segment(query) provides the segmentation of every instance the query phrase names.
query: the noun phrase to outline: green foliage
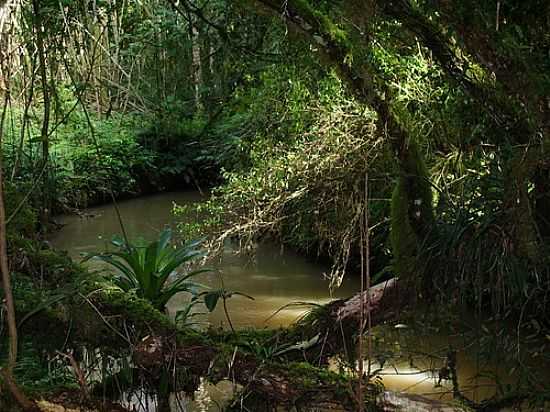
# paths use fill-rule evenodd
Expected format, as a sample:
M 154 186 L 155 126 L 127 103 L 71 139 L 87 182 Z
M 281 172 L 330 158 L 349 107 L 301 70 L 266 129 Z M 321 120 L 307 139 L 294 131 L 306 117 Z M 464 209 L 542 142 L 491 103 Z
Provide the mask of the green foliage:
M 30 185 L 22 182 L 17 185 L 11 182 L 4 182 L 4 194 L 5 210 L 7 222 L 7 234 L 8 242 L 25 237 L 29 238 L 33 237 L 38 222 L 37 213 L 30 203 L 29 199 L 25 199 L 25 193 L 30 189 Z
M 263 73 L 263 83 L 239 98 L 251 104 L 248 109 L 255 115 L 251 120 L 257 132 L 252 141 L 243 140 L 244 151 L 249 152 L 250 168 L 225 173 L 227 184 L 218 190 L 211 201 L 198 207 L 200 216 L 204 216 L 206 229 L 229 236 L 240 236 L 244 244 L 249 246 L 258 239 L 265 236 L 275 237 L 305 253 L 327 255 L 333 259 L 334 283 L 338 283 L 359 238 L 359 221 L 364 200 L 364 182 L 366 169 L 375 176 L 389 153 L 374 132 L 373 114 L 348 97 L 343 86 L 333 73 L 321 74 L 316 84 L 302 77 L 303 72 L 291 66 L 284 71 Z M 372 185 L 379 200 L 372 203 L 371 214 L 373 221 L 379 222 L 387 211 L 388 203 L 380 199 L 389 194 L 388 180 L 381 179 Z M 375 243 L 379 251 L 379 268 L 384 266 L 384 243 Z M 382 237 L 388 226 L 380 225 L 374 236 Z M 234 228 L 225 232 L 227 226 Z
M 59 301 L 70 292 L 65 293 L 61 288 L 57 290 L 48 288 L 41 289 L 33 280 L 30 276 L 17 273 L 13 275 L 13 292 L 18 314 L 18 319 L 19 327 L 26 320 L 40 311 L 44 310 L 53 312 L 55 305 Z
M 162 119 L 152 118 L 149 125 L 138 133 L 136 140 L 141 147 L 154 155 L 154 181 L 158 186 L 162 186 L 162 180 L 169 179 L 181 179 L 188 184 L 196 188 L 197 185 L 210 187 L 219 180 L 220 170 L 224 168 L 234 168 L 238 155 L 238 136 L 235 136 L 235 126 L 228 122 L 210 124 L 204 117 L 195 117 L 191 118 L 183 116 L 178 112 L 167 112 Z
M 190 242 L 175 249 L 170 243 L 172 234 L 170 229 L 165 229 L 160 235 L 159 240 L 146 245 L 136 245 L 119 238 L 114 238 L 112 243 L 118 250 L 117 252 L 93 254 L 86 259 L 95 258 L 101 260 L 116 270 L 116 274 L 110 276 L 114 284 L 126 292 L 135 291 L 136 295 L 151 302 L 155 308 L 161 311 L 165 310 L 166 304 L 176 293 L 187 292 L 197 296 L 201 285 L 190 281 L 191 278 L 201 273 L 209 271 L 209 269 L 190 270 L 184 273 L 176 271 L 183 265 L 187 265 L 205 255 L 198 249 L 199 241 Z M 171 275 L 175 279 L 170 279 Z
M 118 116 L 109 120 L 91 119 L 90 125 L 82 112 L 74 111 L 65 123 L 59 125 L 51 139 L 50 156 L 51 165 L 45 170 L 36 170 L 40 165 L 39 142 L 33 141 L 22 147 L 23 152 L 18 155 L 18 147 L 21 130 L 20 125 L 7 128 L 3 148 L 5 159 L 5 168 L 14 178 L 21 190 L 21 196 L 29 191 L 28 204 L 32 206 L 39 203 L 44 191 L 51 197 L 55 211 L 65 210 L 74 207 L 83 207 L 110 199 L 111 191 L 116 197 L 143 191 L 144 182 L 159 180 L 155 175 L 155 154 L 142 148 L 136 141 L 135 133 L 144 121 L 132 116 Z M 27 127 L 32 132 L 37 132 L 38 124 L 32 121 Z M 42 175 L 46 175 L 46 186 L 36 184 Z M 20 116 L 19 110 L 13 110 L 8 114 L 9 118 Z
M 135 139 L 136 120 L 130 117 L 122 118 L 118 120 L 94 121 L 92 138 L 88 128 L 77 128 L 63 137 L 53 151 L 57 157 L 54 161 L 55 168 L 53 172 L 54 187 L 58 187 L 63 191 L 55 196 L 61 204 L 79 206 L 83 206 L 100 201 L 109 199 L 111 191 L 116 197 L 126 194 L 141 192 L 142 181 L 155 181 L 154 171 L 156 170 L 154 153 L 141 147 Z
M 122 314 L 124 318 L 132 322 L 136 327 L 140 333 L 149 333 L 153 327 L 159 333 L 175 330 L 174 324 L 170 320 L 165 314 L 153 306 L 150 301 L 141 297 L 137 296 L 136 291 L 127 292 L 111 283 L 105 284 L 105 279 L 100 280 L 102 281 L 85 279 L 80 286 L 83 292 L 94 293 L 93 299 L 93 303 L 98 305 L 105 313 Z M 90 336 L 83 335 L 84 340 L 90 343 L 101 343 L 102 333 L 107 333 L 112 338 L 112 332 L 102 320 L 99 319 L 95 322 L 100 325 L 99 334 L 94 328 L 90 328 Z M 89 320 L 90 313 L 97 318 L 93 313 L 93 308 L 90 307 L 89 302 L 80 302 L 80 305 L 84 304 L 88 309 L 81 313 L 78 320 L 81 326 Z M 98 340 L 92 340 L 95 336 Z
M 161 122 L 153 116 L 138 116 L 130 114 L 117 114 L 108 119 L 91 117 L 89 124 L 82 111 L 73 111 L 66 121 L 57 128 L 50 147 L 50 165 L 45 171 L 37 170 L 40 164 L 39 141 L 24 146 L 22 156 L 18 156 L 18 142 L 21 129 L 16 126 L 8 128 L 3 146 L 5 161 L 5 170 L 11 173 L 15 167 L 14 181 L 8 181 L 6 190 L 9 213 L 25 198 L 25 208 L 21 209 L 12 225 L 14 232 L 29 235 L 35 230 L 36 220 L 32 209 L 40 204 L 44 191 L 52 198 L 54 212 L 63 212 L 111 201 L 112 197 L 120 198 L 167 189 L 212 185 L 218 179 L 220 167 L 233 165 L 237 155 L 235 149 L 238 145 L 233 136 L 222 141 L 223 129 L 201 136 L 206 128 L 205 120 L 175 120 L 176 114 Z M 46 186 L 37 184 L 41 174 L 46 175 Z M 27 127 L 38 134 L 38 125 L 32 122 Z M 15 110 L 7 115 L 16 118 L 20 113 Z M 25 221 L 25 227 L 20 226 Z M 16 184 L 18 190 L 13 189 Z
M 20 357 L 14 372 L 15 378 L 25 391 L 42 397 L 46 393 L 50 393 L 61 388 L 65 389 L 69 388 L 78 389 L 73 374 L 66 366 L 64 359 L 59 359 L 54 357 L 50 358 L 40 351 L 32 341 L 27 340 L 21 345 L 21 349 Z
M 78 274 L 83 273 L 83 268 L 73 261 L 66 253 L 52 249 L 47 242 L 35 239 L 29 239 L 16 236 L 8 238 L 8 251 L 11 267 L 14 272 L 20 273 L 33 278 L 37 282 L 52 288 L 72 282 Z

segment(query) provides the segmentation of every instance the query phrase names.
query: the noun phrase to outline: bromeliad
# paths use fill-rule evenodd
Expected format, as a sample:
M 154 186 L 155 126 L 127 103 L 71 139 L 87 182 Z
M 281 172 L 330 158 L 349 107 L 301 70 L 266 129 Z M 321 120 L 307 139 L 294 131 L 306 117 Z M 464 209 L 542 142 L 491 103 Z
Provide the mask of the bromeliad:
M 172 232 L 169 228 L 161 232 L 159 239 L 147 245 L 139 246 L 119 237 L 114 237 L 111 243 L 118 249 L 114 252 L 93 253 L 86 256 L 85 261 L 93 258 L 101 260 L 117 270 L 115 274 L 109 276 L 110 281 L 125 291 L 134 291 L 138 296 L 151 302 L 153 306 L 159 310 L 164 311 L 169 300 L 176 294 L 182 292 L 187 292 L 196 297 L 205 287 L 189 280 L 198 274 L 211 271 L 210 269 L 205 268 L 187 271 L 177 271 L 182 265 L 188 264 L 205 255 L 198 247 L 202 241 L 191 241 L 178 248 L 171 246 Z

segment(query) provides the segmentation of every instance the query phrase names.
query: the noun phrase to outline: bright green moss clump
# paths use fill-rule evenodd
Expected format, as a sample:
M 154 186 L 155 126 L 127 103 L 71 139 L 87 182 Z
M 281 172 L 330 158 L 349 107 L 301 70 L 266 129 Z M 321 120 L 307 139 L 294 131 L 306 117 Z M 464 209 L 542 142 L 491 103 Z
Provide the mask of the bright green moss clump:
M 300 15 L 314 17 L 312 18 L 319 23 L 317 29 L 321 32 L 318 34 L 328 36 L 332 42 L 343 48 L 348 49 L 350 46 L 346 32 L 333 22 L 327 15 L 311 6 L 307 0 L 299 0 L 294 3 Z M 311 21 L 312 19 L 307 19 Z
M 410 142 L 404 159 L 402 163 L 402 169 L 392 196 L 391 207 L 391 228 L 390 237 L 394 259 L 393 267 L 397 275 L 405 279 L 412 279 L 419 269 L 418 258 L 420 246 L 433 230 L 434 222 L 432 190 L 429 182 L 427 170 L 416 143 Z
M 409 278 L 413 275 L 416 264 L 417 246 L 417 238 L 411 226 L 408 213 L 409 198 L 405 187 L 406 183 L 404 178 L 399 177 L 398 181 L 393 193 L 391 203 L 391 226 L 390 237 L 394 259 L 393 264 L 394 270 L 399 277 Z

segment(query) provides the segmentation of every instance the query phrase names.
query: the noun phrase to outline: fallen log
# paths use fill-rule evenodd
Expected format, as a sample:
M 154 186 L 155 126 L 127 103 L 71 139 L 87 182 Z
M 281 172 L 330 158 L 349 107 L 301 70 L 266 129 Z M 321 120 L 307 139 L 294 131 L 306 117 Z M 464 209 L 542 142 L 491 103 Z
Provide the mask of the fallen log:
M 278 348 L 285 348 L 274 352 L 278 358 L 288 361 L 298 360 L 317 365 L 326 364 L 329 358 L 335 355 L 354 351 L 349 345 L 354 345 L 359 333 L 361 318 L 361 308 L 365 310 L 364 320 L 370 314 L 372 327 L 395 318 L 405 306 L 409 300 L 408 295 L 401 294 L 397 278 L 392 278 L 348 299 L 336 300 L 311 312 L 308 316 L 288 328 L 273 332 L 271 339 Z M 213 345 L 225 344 L 237 347 L 244 353 L 248 351 L 240 346 L 233 332 L 223 332 L 209 336 L 212 340 L 203 345 L 194 338 L 191 344 L 186 344 L 172 355 L 180 358 L 183 363 L 195 364 L 207 351 L 206 347 L 216 351 Z M 175 335 L 170 343 L 160 338 L 146 339 L 137 347 L 134 356 L 142 362 L 151 363 L 157 363 L 166 355 L 157 351 L 167 346 L 177 347 Z M 212 354 L 207 354 L 206 358 L 211 358 Z
M 365 307 L 365 317 L 370 313 L 373 324 L 377 324 L 395 317 L 399 310 L 403 306 L 405 302 L 399 299 L 398 278 L 391 278 L 391 279 L 371 287 L 369 290 L 358 294 L 348 299 L 329 304 L 332 308 L 332 316 L 335 323 L 351 323 L 358 326 L 361 319 L 361 308 Z
M 430 412 L 464 412 L 471 411 L 467 407 L 438 400 L 432 399 L 417 395 L 389 391 L 385 391 L 379 395 L 377 404 L 380 411 L 388 412 L 401 411 Z
M 245 393 L 252 394 L 256 402 L 261 402 L 261 409 L 256 405 L 254 410 L 273 410 L 276 406 L 291 407 L 316 407 L 325 410 L 356 410 L 357 400 L 354 391 L 356 379 L 338 374 L 303 362 L 295 362 L 283 363 L 264 359 L 236 348 L 230 355 L 224 346 L 217 349 L 207 345 L 187 347 L 172 346 L 174 342 L 160 336 L 149 336 L 137 347 L 134 356 L 134 362 L 150 376 L 161 376 L 166 367 L 184 368 L 190 375 L 204 377 L 214 384 L 226 379 L 240 385 Z M 377 393 L 373 386 L 370 391 L 366 390 L 364 402 L 373 402 Z M 183 382 L 181 387 L 172 389 L 193 392 L 198 387 L 189 387 L 188 382 Z M 198 383 L 197 378 L 192 381 Z
M 168 365 L 184 368 L 190 375 L 206 377 L 214 383 L 227 379 L 239 384 L 248 392 L 253 393 L 269 405 L 298 406 L 320 406 L 331 409 L 356 410 L 357 398 L 355 391 L 358 379 L 332 372 L 319 366 L 328 364 L 328 359 L 343 350 L 354 354 L 353 342 L 359 335 L 362 307 L 370 314 L 372 326 L 395 316 L 404 303 L 400 301 L 397 279 L 391 279 L 349 299 L 335 301 L 321 308 L 290 328 L 276 333 L 272 339 L 283 350 L 272 351 L 272 357 L 262 357 L 255 353 L 251 353 L 250 349 L 227 338 L 227 333 L 216 336 L 210 342 L 203 344 L 183 344 L 175 337 L 148 336 L 135 348 L 134 363 L 152 376 L 160 376 L 162 369 Z M 365 402 L 372 405 L 381 388 L 370 384 L 365 376 Z
M 334 301 L 307 316 L 296 324 L 289 328 L 283 340 L 299 342 L 314 342 L 314 337 L 318 337 L 317 342 L 293 353 L 293 357 L 287 355 L 287 360 L 301 360 L 318 365 L 327 364 L 330 358 L 337 354 L 344 354 L 350 362 L 354 362 L 356 344 L 361 328 L 361 309 L 365 310 L 363 319 L 371 318 L 371 326 L 375 326 L 388 321 L 397 319 L 401 311 L 411 300 L 411 295 L 399 292 L 402 288 L 397 278 L 392 278 L 350 298 Z M 296 347 L 300 348 L 298 343 Z

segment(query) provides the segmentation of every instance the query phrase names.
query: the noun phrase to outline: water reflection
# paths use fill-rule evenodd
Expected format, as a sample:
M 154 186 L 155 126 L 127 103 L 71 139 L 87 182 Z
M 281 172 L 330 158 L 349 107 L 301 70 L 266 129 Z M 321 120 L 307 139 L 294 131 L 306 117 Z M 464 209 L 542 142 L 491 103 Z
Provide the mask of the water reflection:
M 497 381 L 501 385 L 514 383 L 518 377 L 510 376 L 503 363 L 497 364 L 488 360 L 486 354 L 482 353 L 479 342 L 466 329 L 448 334 L 427 332 L 422 325 L 413 325 L 409 328 L 396 328 L 390 325 L 383 325 L 375 328 L 373 332 L 373 358 L 369 368 L 381 377 L 385 387 L 394 391 L 420 395 L 443 400 L 453 400 L 453 389 L 448 368 L 448 356 L 456 356 L 456 365 L 457 383 L 461 393 L 468 398 L 476 402 L 486 400 L 496 395 L 498 388 Z M 363 369 L 368 370 L 369 364 L 365 361 Z M 365 338 L 365 347 L 369 346 Z
M 310 302 L 321 304 L 329 302 L 332 298 L 349 296 L 357 292 L 359 287 L 357 278 L 348 277 L 341 288 L 331 295 L 323 275 L 327 268 L 273 244 L 261 244 L 253 259 L 234 255 L 232 246 L 228 244 L 221 261 L 216 266 L 223 277 L 226 289 L 241 292 L 253 296 L 254 300 L 236 296 L 228 300 L 227 305 L 232 322 L 237 328 L 248 327 L 276 327 L 290 324 L 308 310 L 305 306 L 286 306 L 293 302 Z M 400 339 L 389 337 L 379 345 L 382 349 L 371 366 L 372 370 L 380 369 L 386 388 L 399 391 L 450 398 L 448 382 L 443 381 L 441 386 L 437 387 L 437 377 L 434 373 L 442 364 L 441 358 L 453 340 L 447 336 L 412 337 L 408 348 L 400 347 L 398 353 L 410 355 L 401 358 L 393 353 L 383 353 Z M 72 257 L 78 259 L 81 253 L 105 249 L 113 234 L 120 233 L 120 226 L 116 212 L 112 204 L 88 209 L 86 217 L 66 216 L 59 219 L 66 225 L 50 239 L 54 247 L 67 250 Z M 150 240 L 156 238 L 162 229 L 168 225 L 175 228 L 176 220 L 172 214 L 173 203 L 188 204 L 204 200 L 198 193 L 168 193 L 121 202 L 119 208 L 129 238 L 140 236 Z M 223 382 L 213 387 L 203 382 L 194 402 L 180 395 L 172 397 L 173 411 L 209 412 L 218 410 L 232 394 L 231 382 Z M 462 352 L 458 359 L 460 384 L 466 395 L 476 400 L 483 399 L 494 394 L 494 388 L 486 378 L 476 377 L 478 369 L 475 361 Z M 227 327 L 227 318 L 219 304 L 213 313 L 203 315 L 200 320 L 215 326 Z M 154 399 L 146 399 L 141 395 L 134 395 L 126 400 L 139 411 L 154 412 Z M 188 296 L 182 294 L 174 297 L 169 303 L 169 310 L 172 315 L 187 303 Z M 214 288 L 221 287 L 218 273 L 203 274 L 198 281 Z M 440 360 L 436 363 L 433 357 L 421 353 L 411 362 L 410 353 L 417 353 L 420 348 L 431 353 L 439 353 Z M 198 311 L 206 312 L 204 307 Z M 280 309 L 276 316 L 271 316 Z
M 333 298 L 350 296 L 358 290 L 358 279 L 346 279 L 342 287 L 331 294 L 328 287 L 329 283 L 322 274 L 328 270 L 326 266 L 310 261 L 273 243 L 265 243 L 258 247 L 253 258 L 235 255 L 235 248 L 228 244 L 220 262 L 213 266 L 220 272 L 203 274 L 195 280 L 216 289 L 221 287 L 219 274 L 223 275 L 224 285 L 227 290 L 238 291 L 254 297 L 254 301 L 243 297 L 235 296 L 227 301 L 232 323 L 237 327 L 275 327 L 289 325 L 305 312 L 307 308 L 289 307 L 282 310 L 275 316 L 271 317 L 277 310 L 292 302 L 310 302 L 320 304 L 328 302 Z M 66 225 L 50 239 L 56 248 L 67 250 L 72 257 L 78 259 L 82 253 L 106 249 L 113 235 L 121 232 L 118 218 L 113 205 L 105 205 L 86 210 L 86 217 L 72 216 L 61 217 L 61 223 Z M 165 226 L 175 227 L 179 220 L 172 215 L 173 203 L 189 204 L 204 200 L 197 192 L 175 192 L 167 193 L 120 202 L 118 206 L 129 238 L 141 237 L 154 240 Z M 227 320 L 221 305 L 214 312 L 200 318 L 203 323 L 207 322 L 214 326 L 227 327 Z M 189 296 L 184 293 L 174 297 L 169 304 L 169 311 L 172 316 L 188 302 Z M 206 307 L 196 308 L 200 312 L 206 312 Z
M 223 406 L 228 404 L 231 400 L 232 394 L 239 390 L 240 386 L 235 386 L 232 382 L 226 381 L 222 381 L 215 385 L 210 384 L 202 378 L 197 390 L 192 398 L 182 392 L 178 393 L 174 393 L 170 395 L 169 403 L 171 412 L 219 412 L 223 410 Z M 154 395 L 148 394 L 142 391 L 127 393 L 119 400 L 121 404 L 134 412 L 155 412 L 157 409 L 157 399 Z

